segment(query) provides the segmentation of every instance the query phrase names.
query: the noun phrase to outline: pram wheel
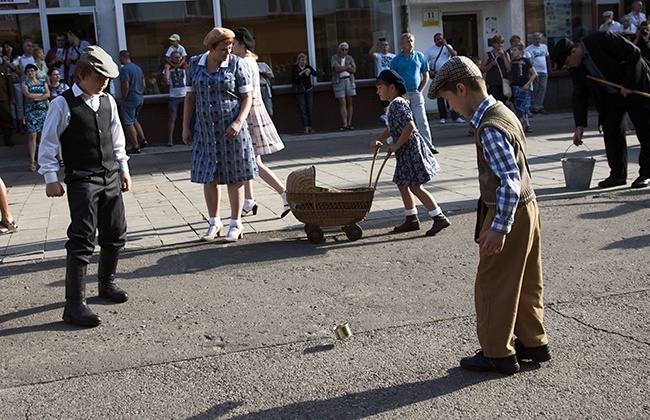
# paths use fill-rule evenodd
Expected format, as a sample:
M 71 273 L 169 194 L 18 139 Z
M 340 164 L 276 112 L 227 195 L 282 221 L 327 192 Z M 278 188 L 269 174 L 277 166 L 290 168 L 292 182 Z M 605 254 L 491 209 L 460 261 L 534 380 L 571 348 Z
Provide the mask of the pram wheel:
M 354 224 L 348 226 L 344 228 L 345 233 L 349 240 L 354 241 L 355 241 L 361 238 L 363 233 L 362 229 L 358 224 Z
M 322 242 L 324 237 L 323 231 L 320 227 L 313 225 L 306 225 L 305 228 L 309 242 L 313 244 L 318 244 Z

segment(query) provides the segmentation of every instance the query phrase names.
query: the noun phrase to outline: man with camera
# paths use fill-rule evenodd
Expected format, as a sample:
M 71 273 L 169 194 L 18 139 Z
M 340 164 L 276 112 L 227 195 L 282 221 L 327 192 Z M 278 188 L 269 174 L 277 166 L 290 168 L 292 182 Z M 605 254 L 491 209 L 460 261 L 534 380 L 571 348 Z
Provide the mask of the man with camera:
M 457 55 L 456 51 L 446 40 L 441 33 L 436 33 L 433 38 L 434 44 L 427 50 L 425 54 L 429 67 L 429 75 L 431 80 L 434 79 L 436 71 L 440 69 L 450 58 Z M 439 123 L 442 124 L 446 123 L 447 115 L 447 106 L 444 99 L 438 96 L 437 102 L 440 118 Z M 451 110 L 451 117 L 454 122 L 462 123 L 465 122 L 455 111 Z
M 566 65 L 572 78 L 574 89 L 572 100 L 573 113 L 576 127 L 573 138 L 574 145 L 582 144 L 583 130 L 587 126 L 588 104 L 589 95 L 594 99 L 599 116 L 598 123 L 602 127 L 608 164 L 610 168 L 610 176 L 597 184 L 601 188 L 608 188 L 627 184 L 627 152 L 625 114 L 628 114 L 635 128 L 640 145 L 639 162 L 639 175 L 631 185 L 632 188 L 644 188 L 650 186 L 650 120 L 648 116 L 650 112 L 650 65 L 641 55 L 640 49 L 620 34 L 609 31 L 599 31 L 588 35 L 574 43 L 566 37 L 555 44 L 550 58 L 560 68 Z

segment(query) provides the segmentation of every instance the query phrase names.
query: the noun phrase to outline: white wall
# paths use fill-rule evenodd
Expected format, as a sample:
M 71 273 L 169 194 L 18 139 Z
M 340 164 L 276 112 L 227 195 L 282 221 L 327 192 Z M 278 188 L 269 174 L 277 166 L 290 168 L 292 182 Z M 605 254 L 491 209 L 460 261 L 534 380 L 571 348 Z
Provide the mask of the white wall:
M 438 32 L 444 33 L 441 26 L 423 26 L 423 9 L 436 8 L 440 9 L 442 16 L 457 14 L 476 14 L 477 18 L 478 52 L 480 57 L 488 50 L 487 41 L 494 33 L 486 33 L 487 28 L 485 18 L 490 17 L 496 17 L 496 33 L 504 36 L 508 45 L 507 41 L 514 32 L 525 39 L 524 8 L 523 0 L 476 1 L 468 2 L 436 1 L 410 0 L 410 31 L 415 37 L 415 49 L 424 53 L 433 43 L 433 35 Z M 435 100 L 426 99 L 426 107 L 428 111 L 437 111 L 437 105 Z

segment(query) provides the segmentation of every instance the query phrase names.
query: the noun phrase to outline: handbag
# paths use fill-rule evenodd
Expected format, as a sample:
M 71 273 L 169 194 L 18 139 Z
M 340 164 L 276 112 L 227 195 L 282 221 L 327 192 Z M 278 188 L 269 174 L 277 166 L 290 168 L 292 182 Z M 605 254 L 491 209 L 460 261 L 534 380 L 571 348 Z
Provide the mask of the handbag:
M 502 93 L 503 93 L 505 97 L 510 98 L 512 97 L 512 91 L 511 84 L 509 79 L 504 77 L 503 73 L 502 73 L 500 65 L 498 63 L 497 59 L 494 54 L 491 53 L 502 79 Z
M 291 92 L 294 94 L 302 94 L 306 93 L 305 87 L 304 86 L 302 82 L 298 82 L 300 83 L 294 83 L 291 88 Z

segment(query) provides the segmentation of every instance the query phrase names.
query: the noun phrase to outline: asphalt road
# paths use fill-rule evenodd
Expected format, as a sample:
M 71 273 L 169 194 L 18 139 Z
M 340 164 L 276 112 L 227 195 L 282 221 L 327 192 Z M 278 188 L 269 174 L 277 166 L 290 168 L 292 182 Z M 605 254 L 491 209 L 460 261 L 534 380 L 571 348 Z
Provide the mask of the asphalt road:
M 458 367 L 459 359 L 478 350 L 474 321 L 473 284 L 478 257 L 473 238 L 475 216 L 470 202 L 458 202 L 448 214 L 453 225 L 434 238 L 423 237 L 424 231 L 390 235 L 395 218 L 374 218 L 363 221 L 364 237 L 351 243 L 341 231 L 326 231 L 327 240 L 318 246 L 308 243 L 301 229 L 271 231 L 247 235 L 245 241 L 230 245 L 192 241 L 168 246 L 126 249 L 122 254 L 117 277 L 132 299 L 118 306 L 98 301 L 94 262 L 89 270 L 88 303 L 105 321 L 98 329 L 81 329 L 62 323 L 64 262 L 60 257 L 0 264 L 0 350 L 0 418 L 5 419 L 161 419 L 182 419 L 533 418 L 650 419 L 650 331 L 647 320 L 650 309 L 650 190 L 622 188 L 609 191 L 593 190 L 559 199 L 556 191 L 539 191 L 545 280 L 546 324 L 554 360 L 541 365 L 524 364 L 521 372 L 511 376 L 465 372 Z M 341 151 L 341 139 L 293 141 L 280 159 L 319 155 L 319 163 L 367 152 L 367 142 L 351 142 Z M 189 151 L 138 156 L 131 165 L 134 176 L 188 169 Z M 561 137 L 552 131 L 561 129 L 564 142 L 567 122 L 557 119 L 557 126 L 536 124 L 550 140 Z M 13 185 L 33 183 L 34 175 L 18 170 L 8 174 Z M 344 321 L 350 324 L 353 336 L 344 341 L 336 339 L 333 329 Z M 437 145 L 454 144 L 460 136 L 438 136 Z

